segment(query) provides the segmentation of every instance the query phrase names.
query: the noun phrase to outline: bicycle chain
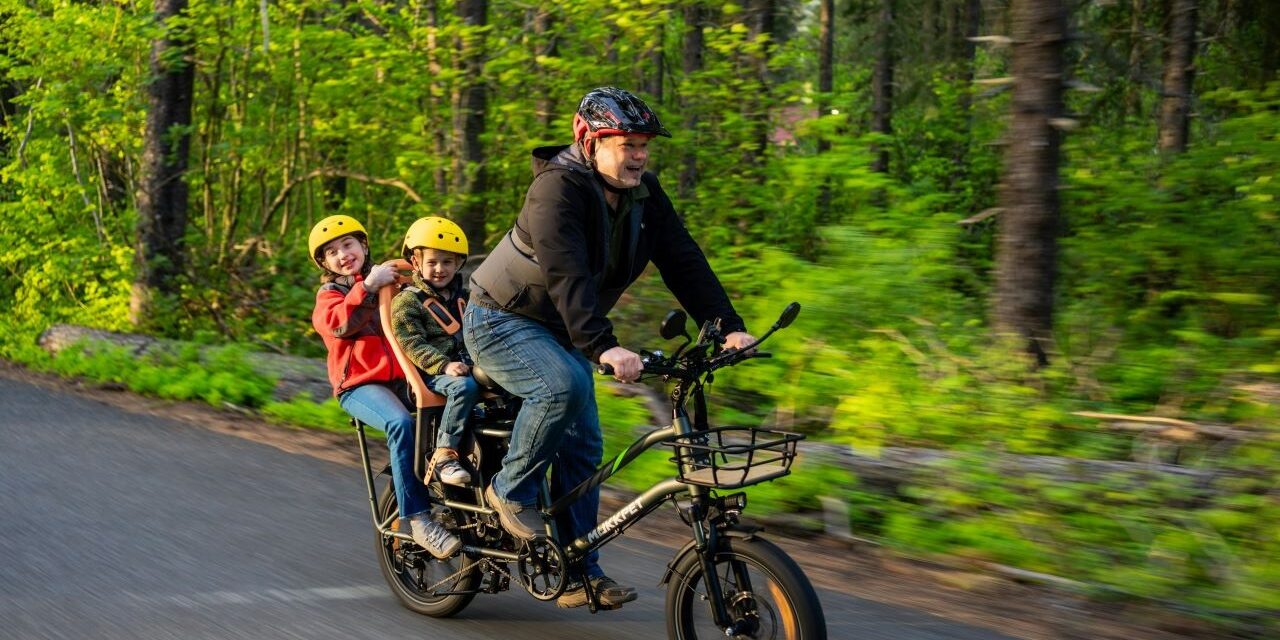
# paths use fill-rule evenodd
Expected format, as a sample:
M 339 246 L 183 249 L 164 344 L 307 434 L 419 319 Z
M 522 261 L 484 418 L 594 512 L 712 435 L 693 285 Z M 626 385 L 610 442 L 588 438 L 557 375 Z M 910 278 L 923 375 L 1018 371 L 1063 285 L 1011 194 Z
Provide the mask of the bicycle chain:
M 485 557 L 484 562 L 493 569 L 507 578 L 509 582 L 513 582 L 519 584 L 519 581 L 514 579 L 512 575 L 495 562 Z
M 475 569 L 475 566 L 466 566 L 464 567 L 429 586 L 425 590 L 429 592 L 434 593 L 437 588 L 450 581 L 460 577 L 464 574 Z

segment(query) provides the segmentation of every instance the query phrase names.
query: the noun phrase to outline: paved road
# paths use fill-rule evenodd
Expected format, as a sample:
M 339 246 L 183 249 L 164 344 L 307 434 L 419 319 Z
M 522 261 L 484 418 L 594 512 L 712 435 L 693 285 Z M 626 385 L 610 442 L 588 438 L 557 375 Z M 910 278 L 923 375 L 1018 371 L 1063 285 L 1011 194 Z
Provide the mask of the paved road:
M 414 615 L 396 604 L 378 573 L 360 471 L 174 421 L 126 412 L 85 398 L 0 378 L 0 638 L 165 638 L 324 639 L 435 637 L 444 640 L 491 638 L 663 638 L 662 594 L 655 586 L 671 550 L 625 536 L 607 549 L 607 564 L 614 576 L 641 588 L 641 599 L 620 610 L 591 615 L 584 610 L 563 611 L 517 592 L 478 597 L 457 619 L 437 620 Z M 923 613 L 823 591 L 821 595 L 831 639 L 950 640 L 1004 638 L 993 632 L 960 625 Z

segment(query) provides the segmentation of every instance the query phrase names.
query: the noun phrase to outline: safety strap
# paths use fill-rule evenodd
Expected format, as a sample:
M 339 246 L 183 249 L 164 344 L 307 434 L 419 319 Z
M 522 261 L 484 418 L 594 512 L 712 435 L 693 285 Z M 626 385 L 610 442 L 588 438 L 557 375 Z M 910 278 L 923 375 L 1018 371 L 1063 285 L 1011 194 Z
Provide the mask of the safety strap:
M 419 299 L 425 309 L 447 335 L 454 336 L 462 329 L 460 319 L 465 312 L 466 302 L 460 295 L 454 298 L 457 308 L 457 316 L 452 315 L 447 307 L 437 298 L 429 295 L 419 287 L 409 286 L 403 290 L 411 292 Z
M 445 305 L 436 298 L 430 297 L 423 302 L 423 306 L 437 323 L 448 335 L 453 336 L 460 331 L 462 326 L 458 318 L 462 316 L 467 302 L 460 297 L 455 298 L 458 313 L 457 317 L 453 316 Z

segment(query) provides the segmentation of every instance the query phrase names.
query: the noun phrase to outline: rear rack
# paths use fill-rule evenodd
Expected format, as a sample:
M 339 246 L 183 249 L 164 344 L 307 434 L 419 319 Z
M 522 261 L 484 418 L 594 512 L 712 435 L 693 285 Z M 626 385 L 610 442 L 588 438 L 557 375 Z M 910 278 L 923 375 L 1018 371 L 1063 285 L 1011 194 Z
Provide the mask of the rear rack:
M 674 448 L 675 454 L 671 459 L 679 469 L 677 480 L 686 484 L 723 489 L 731 489 L 748 486 L 775 479 L 788 474 L 796 453 L 796 443 L 805 438 L 802 434 L 761 428 L 725 426 L 692 432 L 663 443 Z

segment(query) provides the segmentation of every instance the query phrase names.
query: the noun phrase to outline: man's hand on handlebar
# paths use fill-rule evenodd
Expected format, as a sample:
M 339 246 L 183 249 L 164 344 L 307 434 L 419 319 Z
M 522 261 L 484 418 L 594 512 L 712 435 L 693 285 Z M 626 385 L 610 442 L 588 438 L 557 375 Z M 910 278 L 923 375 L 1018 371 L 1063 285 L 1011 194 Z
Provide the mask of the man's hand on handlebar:
M 612 367 L 614 378 L 621 382 L 635 382 L 639 377 L 643 368 L 643 362 L 639 355 L 620 346 L 616 346 L 607 350 L 599 356 L 599 364 Z
M 725 336 L 725 340 L 723 346 L 724 349 L 732 349 L 739 350 L 752 345 L 756 342 L 756 338 L 743 331 L 736 331 Z

